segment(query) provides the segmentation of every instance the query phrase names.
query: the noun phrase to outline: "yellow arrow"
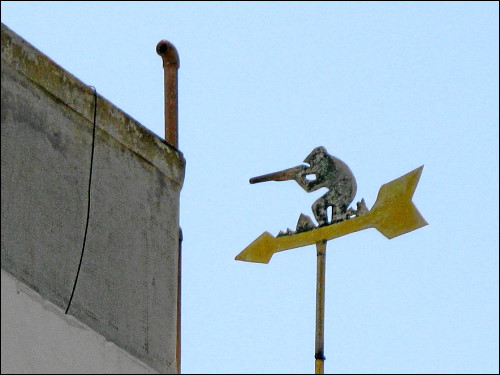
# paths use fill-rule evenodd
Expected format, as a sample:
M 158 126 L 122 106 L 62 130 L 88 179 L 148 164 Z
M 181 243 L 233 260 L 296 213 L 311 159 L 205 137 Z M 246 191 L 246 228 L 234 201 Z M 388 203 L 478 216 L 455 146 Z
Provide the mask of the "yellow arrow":
M 389 239 L 420 228 L 428 224 L 418 211 L 411 199 L 418 183 L 424 165 L 396 179 L 381 186 L 375 203 L 369 212 L 361 216 L 308 231 L 291 235 L 287 235 L 276 238 L 268 232 L 265 232 L 255 240 L 234 258 L 237 260 L 260 263 L 268 263 L 274 253 L 317 243 L 321 241 L 325 241 L 368 228 L 375 228 Z

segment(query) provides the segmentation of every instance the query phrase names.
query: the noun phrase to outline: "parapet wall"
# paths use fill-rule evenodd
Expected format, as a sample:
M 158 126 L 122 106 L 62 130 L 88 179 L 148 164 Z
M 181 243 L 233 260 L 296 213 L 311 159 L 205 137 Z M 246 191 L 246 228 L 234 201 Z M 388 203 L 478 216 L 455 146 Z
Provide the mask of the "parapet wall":
M 87 215 L 92 146 L 94 150 L 90 191 L 90 211 L 85 249 L 73 299 L 68 313 L 159 372 L 174 373 L 178 371 L 178 338 L 179 212 L 179 199 L 184 177 L 185 161 L 182 154 L 102 97 L 97 95 L 95 144 L 93 146 L 94 90 L 69 73 L 2 24 L 1 65 L 1 264 L 3 269 L 64 311 L 68 307 L 81 257 Z

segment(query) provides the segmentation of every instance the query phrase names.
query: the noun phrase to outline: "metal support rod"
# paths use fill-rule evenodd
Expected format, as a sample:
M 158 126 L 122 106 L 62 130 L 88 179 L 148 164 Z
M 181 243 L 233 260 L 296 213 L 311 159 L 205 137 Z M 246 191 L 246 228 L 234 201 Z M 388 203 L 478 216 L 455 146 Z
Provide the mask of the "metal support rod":
M 178 71 L 180 64 L 178 53 L 173 44 L 165 40 L 161 40 L 157 45 L 156 50 L 158 54 L 162 57 L 164 72 L 164 99 L 165 103 L 164 107 L 165 113 L 165 139 L 168 143 L 178 149 Z
M 315 350 L 315 374 L 324 374 L 324 362 L 326 358 L 324 356 L 324 320 L 325 298 L 325 274 L 326 252 L 326 245 L 327 241 L 323 240 L 316 243 L 317 251 L 317 277 L 316 300 L 316 327 Z

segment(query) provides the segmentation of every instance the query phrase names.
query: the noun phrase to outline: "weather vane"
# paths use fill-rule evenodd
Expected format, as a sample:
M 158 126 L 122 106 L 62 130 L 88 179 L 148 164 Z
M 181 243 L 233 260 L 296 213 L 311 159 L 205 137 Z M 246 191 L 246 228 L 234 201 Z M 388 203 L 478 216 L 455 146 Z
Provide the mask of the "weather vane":
M 353 173 L 343 161 L 327 153 L 326 149 L 320 146 L 315 148 L 304 160 L 306 164 L 249 179 L 251 183 L 275 181 L 295 180 L 307 193 L 325 187 L 329 190 L 312 204 L 312 209 L 317 226 L 308 215 L 301 214 L 295 230 L 280 231 L 276 237 L 267 232 L 262 234 L 235 257 L 236 260 L 260 263 L 268 263 L 275 252 L 316 244 L 317 252 L 316 320 L 315 361 L 315 374 L 324 374 L 324 314 L 326 242 L 329 240 L 368 228 L 375 228 L 385 236 L 390 239 L 425 226 L 427 223 L 418 211 L 411 199 L 418 183 L 423 167 L 423 165 L 398 178 L 381 186 L 376 201 L 369 211 L 363 199 L 357 203 L 355 209 L 349 207 L 357 192 L 357 185 Z M 331 218 L 328 217 L 328 207 L 331 207 Z

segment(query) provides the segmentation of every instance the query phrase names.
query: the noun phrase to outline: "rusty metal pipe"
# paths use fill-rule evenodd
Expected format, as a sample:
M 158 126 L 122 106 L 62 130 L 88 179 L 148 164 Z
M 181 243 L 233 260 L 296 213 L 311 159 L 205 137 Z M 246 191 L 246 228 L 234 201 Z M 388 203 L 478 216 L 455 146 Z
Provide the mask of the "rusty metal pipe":
M 180 64 L 179 55 L 174 45 L 166 40 L 162 40 L 157 44 L 156 49 L 157 53 L 162 57 L 164 73 L 164 98 L 165 104 L 164 108 L 165 112 L 165 139 L 168 143 L 178 149 L 178 71 Z
M 326 241 L 321 241 L 316 243 L 317 251 L 317 278 L 316 301 L 316 326 L 315 349 L 315 374 L 324 374 L 324 362 L 326 358 L 324 356 L 324 321 L 325 299 L 325 274 L 326 252 Z
M 161 40 L 156 47 L 156 52 L 162 57 L 164 73 L 164 108 L 165 130 L 165 141 L 177 149 L 178 149 L 178 71 L 180 64 L 179 55 L 174 45 L 166 40 Z M 182 268 L 181 264 L 182 256 L 182 231 L 179 227 L 179 242 L 178 265 L 177 313 L 177 326 L 176 351 L 177 373 L 181 374 L 181 272 Z

